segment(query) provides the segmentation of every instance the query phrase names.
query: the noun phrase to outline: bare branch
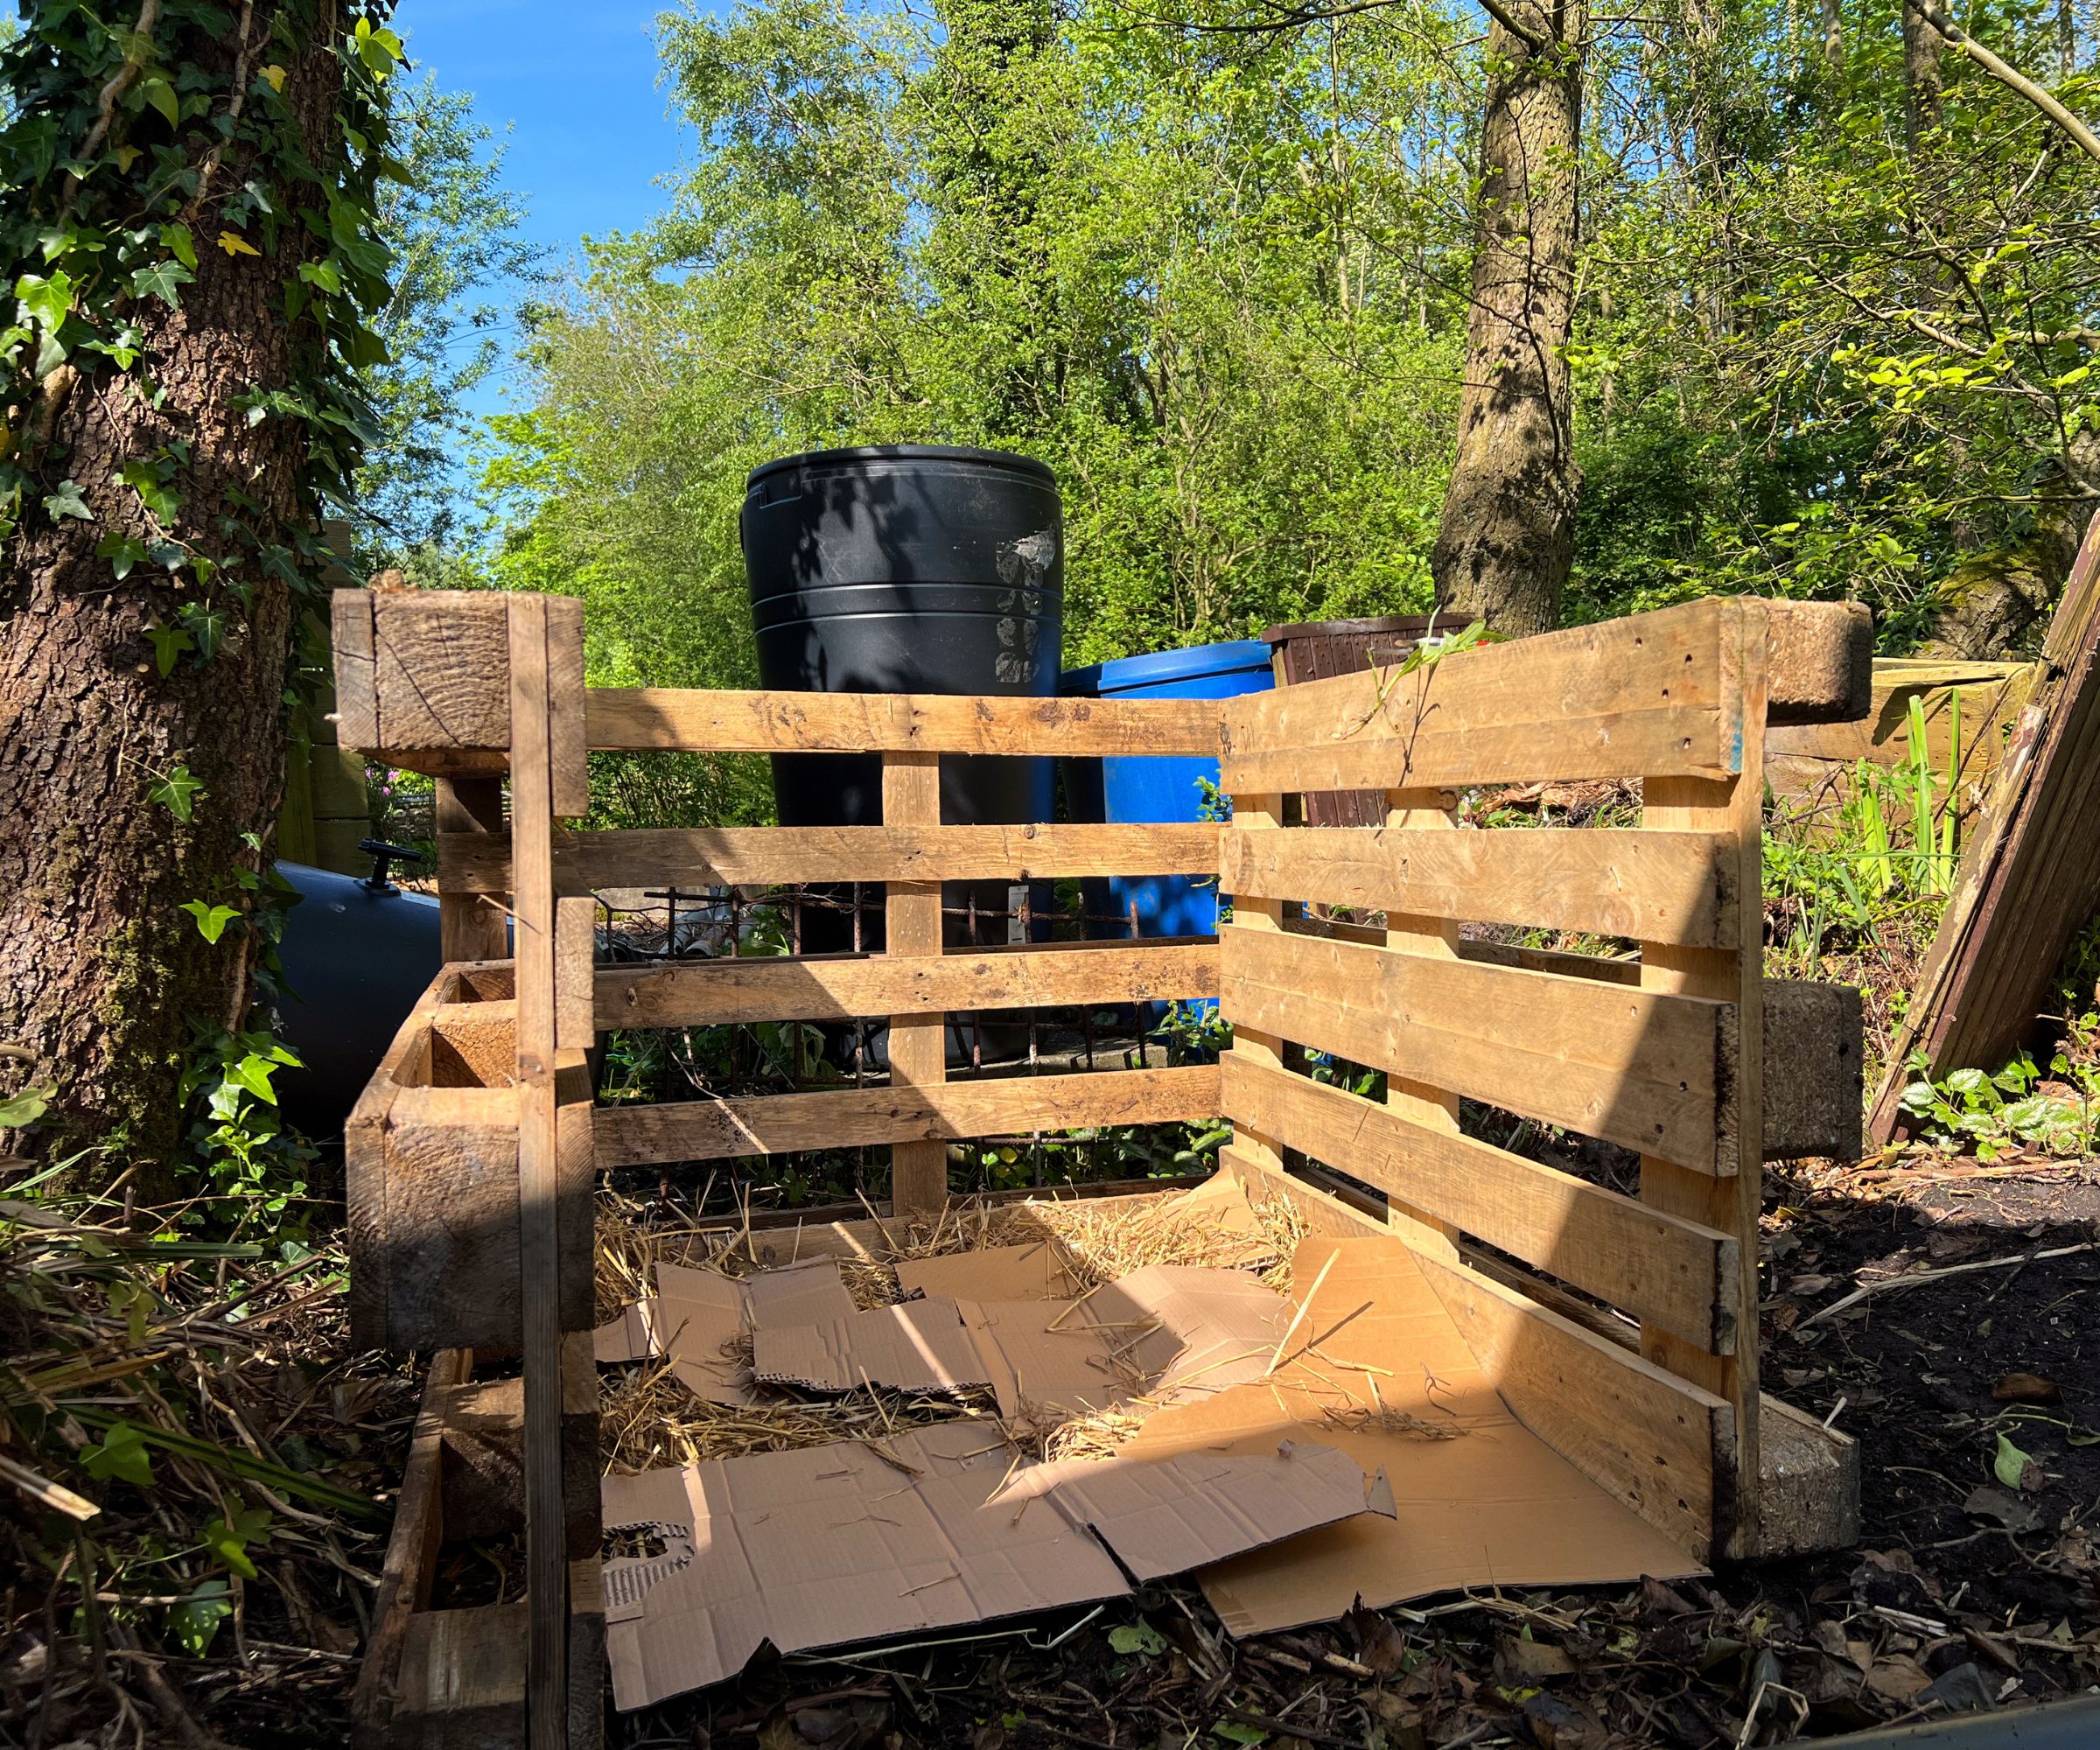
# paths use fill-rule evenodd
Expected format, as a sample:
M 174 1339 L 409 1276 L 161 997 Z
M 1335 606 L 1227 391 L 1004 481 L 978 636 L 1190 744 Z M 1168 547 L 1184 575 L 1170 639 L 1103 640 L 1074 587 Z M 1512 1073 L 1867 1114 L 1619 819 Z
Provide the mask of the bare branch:
M 1945 17 L 1935 0 L 1904 0 L 1905 5 L 1988 74 L 2034 106 L 2058 126 L 2085 155 L 2100 164 L 2100 137 L 2044 87 L 2025 75 Z

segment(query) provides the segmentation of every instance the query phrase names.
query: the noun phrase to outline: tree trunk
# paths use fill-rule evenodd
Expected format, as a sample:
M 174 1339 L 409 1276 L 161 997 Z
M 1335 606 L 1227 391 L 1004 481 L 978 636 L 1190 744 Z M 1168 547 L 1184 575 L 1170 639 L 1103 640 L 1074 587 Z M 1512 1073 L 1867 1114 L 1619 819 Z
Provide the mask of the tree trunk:
M 1939 131 L 1943 123 L 1944 88 L 1943 42 L 1940 35 L 1908 5 L 1899 5 L 1902 38 L 1907 149 L 1914 165 L 1919 164 L 1925 139 Z
M 1508 13 L 1527 35 L 1519 35 L 1498 18 L 1491 28 L 1470 321 L 1456 458 L 1432 559 L 1439 606 L 1519 635 L 1552 627 L 1572 563 L 1578 473 L 1572 449 L 1571 385 L 1566 351 L 1572 314 L 1579 212 L 1578 155 L 1583 54 L 1587 33 L 1586 0 L 1555 7 L 1522 0 Z
M 258 945 L 239 872 L 262 869 L 281 794 L 293 605 L 285 574 L 318 510 L 302 499 L 305 427 L 290 416 L 249 417 L 242 397 L 290 384 L 296 346 L 314 341 L 284 315 L 284 286 L 326 247 L 301 224 L 284 225 L 272 248 L 242 252 L 214 241 L 241 229 L 221 208 L 250 182 L 282 189 L 258 150 L 236 135 L 192 205 L 197 267 L 178 308 L 141 294 L 127 312 L 141 335 L 142 365 L 129 374 L 88 353 L 45 379 L 43 404 L 30 415 L 19 452 L 43 494 L 75 481 L 93 519 L 40 514 L 33 490 L 0 580 L 0 1039 L 26 1049 L 25 1085 L 56 1088 L 51 1110 L 31 1138 L 48 1158 L 93 1149 L 79 1176 L 90 1186 L 131 1165 L 160 1185 L 184 1146 L 178 1077 L 200 1036 L 245 1024 Z M 330 162 L 343 78 L 333 52 L 298 24 L 272 40 L 282 7 L 262 0 L 212 33 L 204 18 L 160 20 L 152 49 L 158 64 L 206 72 L 219 115 L 271 63 L 316 165 Z M 210 582 L 140 560 L 121 581 L 96 545 L 115 532 L 184 547 L 216 563 Z M 184 606 L 202 602 L 226 613 L 215 654 L 180 653 L 164 679 L 149 630 L 177 628 Z M 179 504 L 152 509 L 117 472 L 154 456 L 168 458 Z M 241 914 L 214 944 L 183 904 L 192 900 Z M 172 136 L 150 108 L 117 118 L 144 150 Z M 185 121 L 194 164 L 214 139 L 203 118 Z M 177 808 L 187 777 L 202 786 Z
M 2038 507 L 2030 532 L 2004 546 L 1964 557 L 1939 588 L 1931 637 L 1915 653 L 1925 657 L 1980 661 L 2006 659 L 2044 627 L 2068 582 L 2087 523 L 2100 500 L 2100 435 L 2082 430 L 2072 437 L 2066 454 L 2047 462 L 2035 486 Z

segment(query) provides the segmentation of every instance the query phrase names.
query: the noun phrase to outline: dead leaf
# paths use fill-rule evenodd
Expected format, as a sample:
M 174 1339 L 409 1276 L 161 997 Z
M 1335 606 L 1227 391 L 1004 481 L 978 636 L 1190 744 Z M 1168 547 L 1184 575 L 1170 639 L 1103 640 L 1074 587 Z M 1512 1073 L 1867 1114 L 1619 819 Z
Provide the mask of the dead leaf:
M 1542 1690 L 1526 1698 L 1522 1708 L 1534 1740 L 1544 1750 L 1601 1750 L 1607 1735 L 1600 1719 L 1587 1710 L 1549 1691 Z
M 1990 1710 L 1996 1706 L 1993 1688 L 1973 1661 L 1957 1665 L 1944 1672 L 1930 1684 L 1928 1694 L 1950 1710 L 1959 1712 Z
M 1508 1636 L 1500 1642 L 1494 1661 L 1497 1680 L 1508 1687 L 1530 1687 L 1573 1674 L 1576 1668 L 1574 1661 L 1564 1648 L 1552 1643 Z
M 1364 1608 L 1360 1597 L 1342 1620 L 1354 1637 L 1359 1662 L 1382 1678 L 1404 1669 L 1407 1650 L 1406 1638 L 1380 1613 Z
M 2040 1529 L 2044 1518 L 2039 1508 L 2000 1488 L 1984 1485 L 1974 1490 L 1964 1503 L 1964 1510 L 1974 1516 L 1993 1520 L 2014 1533 Z
M 1898 1656 L 1876 1660 L 1864 1678 L 1869 1690 L 1887 1701 L 1905 1708 L 1914 1704 L 1914 1699 L 1932 1686 L 1932 1679 L 1914 1659 Z
M 1670 1585 L 1651 1577 L 1644 1577 L 1641 1584 L 1640 1600 L 1644 1613 L 1652 1616 L 1679 1617 L 1694 1614 L 1696 1608 Z
M 2048 1405 L 2061 1403 L 2061 1388 L 2054 1380 L 2034 1373 L 2013 1371 L 2001 1376 L 1992 1389 L 1995 1401 L 2025 1403 Z

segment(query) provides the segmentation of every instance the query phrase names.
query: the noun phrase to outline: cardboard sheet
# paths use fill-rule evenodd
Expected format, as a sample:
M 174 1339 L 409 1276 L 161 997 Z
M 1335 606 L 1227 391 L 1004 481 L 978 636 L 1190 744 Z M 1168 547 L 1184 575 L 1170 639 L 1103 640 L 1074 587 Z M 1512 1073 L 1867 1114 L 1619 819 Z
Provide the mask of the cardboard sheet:
M 780 1324 L 798 1326 L 852 1315 L 855 1306 L 833 1260 L 822 1259 L 737 1279 L 712 1271 L 660 1264 L 656 1270 L 657 1294 L 623 1311 L 622 1316 L 593 1334 L 596 1360 L 609 1363 L 661 1357 L 670 1359 L 675 1376 L 699 1396 L 720 1404 L 747 1404 L 756 1401 L 750 1376 L 734 1354 L 743 1339 L 760 1328 Z
M 1006 1417 L 1080 1414 L 1138 1396 L 1166 1404 L 1263 1377 L 1275 1360 L 1290 1312 L 1282 1298 L 1247 1272 L 1186 1266 L 1152 1266 L 1074 1301 L 922 1299 L 803 1327 L 779 1328 L 761 1322 L 755 1334 L 753 1369 L 759 1380 L 840 1393 L 867 1384 L 908 1391 L 953 1390 L 990 1384 Z M 990 1285 L 1012 1283 L 1015 1261 L 1003 1260 L 976 1276 Z
M 604 1572 L 615 1704 L 628 1710 L 735 1675 L 764 1642 L 788 1653 L 928 1630 L 1124 1595 L 1138 1577 L 1159 1578 L 1364 1512 L 1368 1490 L 1360 1468 L 1334 1447 L 1302 1445 L 1243 1454 L 1190 1453 L 1158 1464 L 1119 1460 L 1023 1470 L 1001 1488 L 1010 1453 L 979 1425 L 959 1422 L 918 1430 L 886 1444 L 892 1463 L 863 1444 L 836 1445 L 605 1480 L 604 1503 L 607 1529 L 641 1528 L 662 1546 L 656 1554 L 610 1559 Z
M 1124 1452 L 1131 1458 L 1273 1452 L 1281 1440 L 1325 1441 L 1390 1481 L 1394 1517 L 1360 1517 L 1208 1569 L 1200 1576 L 1208 1598 L 1234 1635 L 1270 1632 L 1340 1616 L 1359 1595 L 1374 1607 L 1468 1586 L 1595 1584 L 1704 1573 L 1700 1564 L 1524 1429 L 1507 1410 L 1404 1242 L 1374 1238 L 1305 1240 L 1293 1265 L 1300 1293 L 1320 1285 L 1288 1346 L 1290 1357 L 1271 1378 L 1165 1410 L 1150 1418 Z M 1408 1430 L 1404 1417 L 1450 1434 L 1443 1439 Z
M 1036 1242 L 900 1262 L 893 1267 L 900 1284 L 906 1292 L 964 1301 L 1064 1300 L 1075 1297 L 1082 1286 L 1072 1272 L 1060 1245 L 1047 1237 Z
M 782 1327 L 760 1326 L 755 1333 L 753 1373 L 760 1382 L 793 1384 L 817 1391 L 844 1393 L 869 1385 L 916 1392 L 952 1390 L 991 1383 L 954 1299 L 919 1299 L 810 1324 Z

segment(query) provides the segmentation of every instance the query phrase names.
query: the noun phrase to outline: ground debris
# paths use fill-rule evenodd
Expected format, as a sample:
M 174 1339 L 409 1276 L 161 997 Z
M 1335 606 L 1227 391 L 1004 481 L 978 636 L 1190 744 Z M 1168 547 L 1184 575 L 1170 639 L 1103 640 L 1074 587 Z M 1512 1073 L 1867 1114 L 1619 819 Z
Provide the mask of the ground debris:
M 886 1746 L 969 1745 L 991 1750 L 1347 1745 L 1368 1750 L 1459 1750 L 1505 1744 L 1540 1750 L 1720 1750 L 1827 1737 L 1879 1723 L 2040 1702 L 2100 1682 L 2100 1356 L 2085 1345 L 2083 1307 L 2100 1264 L 2083 1250 L 1935 1278 L 1810 1326 L 1800 1316 L 1888 1271 L 2088 1244 L 2100 1228 L 2100 1171 L 2048 1162 L 2032 1174 L 1901 1184 L 1871 1168 L 1774 1174 L 1778 1216 L 1766 1340 L 1773 1389 L 1862 1439 L 1866 1536 L 1857 1550 L 1721 1571 L 1715 1577 L 1571 1593 L 1536 1589 L 1436 1600 L 1238 1642 L 1226 1635 L 1194 1586 L 1154 1586 L 1104 1610 L 988 1626 L 934 1647 L 778 1661 L 719 1688 L 615 1720 L 611 1744 L 727 1742 L 722 1721 L 760 1718 L 787 1698 L 836 1690 L 844 1675 L 893 1685 Z M 2007 1488 L 1994 1471 L 2000 1433 L 2034 1464 L 2038 1488 Z M 2018 1371 L 2055 1385 L 2054 1404 L 1996 1396 L 2003 1376 Z

